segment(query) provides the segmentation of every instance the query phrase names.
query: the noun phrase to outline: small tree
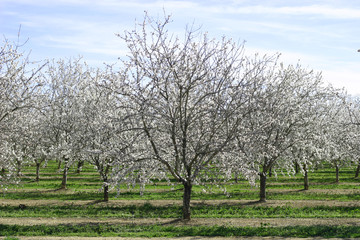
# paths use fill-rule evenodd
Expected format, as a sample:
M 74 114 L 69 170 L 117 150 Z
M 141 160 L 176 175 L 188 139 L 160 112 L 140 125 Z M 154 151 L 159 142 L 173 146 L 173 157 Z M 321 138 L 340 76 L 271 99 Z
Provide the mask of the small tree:
M 30 62 L 27 56 L 20 52 L 20 45 L 16 43 L 12 43 L 5 39 L 4 39 L 1 46 L 0 53 L 0 168 L 2 172 L 0 179 L 1 184 L 6 184 L 11 178 L 16 170 L 16 165 L 21 165 L 21 158 L 16 158 L 19 164 L 15 164 L 9 159 L 14 159 L 13 151 L 15 145 L 11 141 L 16 133 L 14 129 L 21 125 L 21 115 L 23 110 L 36 107 L 37 102 L 35 100 L 37 95 L 41 94 L 41 89 L 42 83 L 39 78 L 39 73 L 44 65 L 31 68 L 29 66 L 36 66 Z
M 36 169 L 36 173 L 35 180 L 37 183 L 40 179 L 40 169 L 42 165 L 46 165 L 46 163 L 49 158 L 48 156 L 51 150 L 51 139 L 49 133 L 49 127 L 46 123 L 43 108 L 45 106 L 40 106 L 44 103 L 40 103 L 39 108 L 28 113 L 25 117 L 29 120 L 27 126 L 26 131 L 23 132 L 23 136 L 28 140 L 26 144 L 28 151 L 27 157 L 29 161 L 35 162 Z
M 359 138 L 360 136 L 359 132 L 360 122 L 360 101 L 359 97 L 349 96 L 342 94 L 344 95 L 340 96 L 343 101 L 343 105 L 347 110 L 347 125 L 353 136 L 352 143 L 351 141 L 351 146 L 353 150 L 354 156 L 353 154 L 353 159 L 357 166 L 355 173 L 355 178 L 359 178 L 360 168 L 360 156 L 359 158 L 360 152 Z
M 82 158 L 83 141 L 83 137 L 80 130 L 82 127 L 81 101 L 81 97 L 87 87 L 87 80 L 90 75 L 88 70 L 85 65 L 80 62 L 80 59 L 66 61 L 62 60 L 49 64 L 47 71 L 44 76 L 47 80 L 47 89 L 48 93 L 47 102 L 46 117 L 45 122 L 49 128 L 49 134 L 52 147 L 49 155 L 59 160 L 63 163 L 63 177 L 60 189 L 66 189 L 68 172 L 71 165 L 76 159 Z
M 80 129 L 84 144 L 83 154 L 86 160 L 96 167 L 102 181 L 103 181 L 104 201 L 109 201 L 109 186 L 114 182 L 112 178 L 112 169 L 115 163 L 117 165 L 129 162 L 128 155 L 132 146 L 136 140 L 136 135 L 131 131 L 132 125 L 129 114 L 124 107 L 121 99 L 117 99 L 108 88 L 104 87 L 102 81 L 109 78 L 113 80 L 118 77 L 113 75 L 112 71 L 110 68 L 108 72 L 97 71 L 87 83 L 88 87 L 82 97 L 82 102 L 80 111 L 82 114 L 82 122 L 84 123 Z M 118 84 L 120 82 L 124 83 L 122 79 L 117 79 Z M 127 167 L 126 165 L 123 169 Z
M 302 173 L 304 177 L 304 183 L 303 181 L 304 190 L 308 190 L 309 188 L 309 178 L 308 174 L 310 169 L 313 164 L 313 162 L 319 160 L 317 153 L 317 149 L 313 146 L 309 144 L 310 145 L 304 145 L 300 147 L 302 148 L 293 147 L 291 150 L 292 155 L 290 156 L 297 160 L 296 161 L 299 165 L 300 170 Z M 311 141 L 308 142 L 311 143 Z
M 318 92 L 318 98 L 311 101 L 306 107 L 304 104 L 303 108 L 306 109 L 304 117 L 311 116 L 307 119 L 311 119 L 294 133 L 297 140 L 296 144 L 290 148 L 290 155 L 299 167 L 304 177 L 304 190 L 309 190 L 309 180 L 308 176 L 310 168 L 313 166 L 317 166 L 321 163 L 323 155 L 322 148 L 323 150 L 323 134 L 329 123 L 329 112 L 331 112 L 334 106 L 333 105 L 334 100 L 338 99 L 337 95 L 337 90 L 333 90 L 330 86 L 328 88 Z M 292 170 L 290 167 L 289 169 L 295 173 L 297 173 L 296 169 Z
M 344 95 L 339 93 L 338 95 L 339 97 L 331 102 L 332 107 L 329 111 L 327 116 L 328 120 L 326 125 L 322 133 L 322 149 L 324 157 L 335 169 L 335 182 L 339 184 L 339 172 L 341 167 L 345 166 L 349 166 L 358 156 L 358 152 L 357 148 L 358 144 L 358 126 L 351 123 L 351 119 L 347 107 L 347 103 L 344 99 Z
M 249 107 L 255 109 L 252 113 L 248 115 L 245 129 L 248 133 L 248 139 L 245 141 L 239 141 L 238 145 L 240 149 L 246 156 L 249 165 L 253 165 L 254 170 L 257 171 L 260 178 L 260 201 L 266 201 L 266 184 L 267 174 L 271 168 L 274 172 L 277 164 L 281 159 L 280 167 L 293 171 L 293 158 L 289 151 L 292 147 L 297 146 L 299 150 L 304 142 L 302 134 L 306 132 L 303 130 L 310 127 L 318 115 L 308 109 L 314 109 L 315 104 L 322 100 L 324 96 L 323 92 L 327 90 L 322 85 L 321 76 L 305 69 L 298 65 L 284 68 L 282 64 L 278 65 L 274 64 L 264 75 L 259 76 L 262 85 L 258 87 L 254 100 Z

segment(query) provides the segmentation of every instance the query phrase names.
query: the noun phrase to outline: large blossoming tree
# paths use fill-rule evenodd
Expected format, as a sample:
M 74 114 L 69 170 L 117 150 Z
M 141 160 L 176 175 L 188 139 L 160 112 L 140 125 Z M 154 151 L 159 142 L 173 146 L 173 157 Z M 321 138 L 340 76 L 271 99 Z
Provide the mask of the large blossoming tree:
M 133 30 L 121 36 L 128 46 L 130 53 L 128 61 L 124 62 L 127 67 L 128 84 L 124 87 L 119 86 L 113 90 L 123 97 L 126 96 L 135 114 L 137 124 L 136 129 L 141 133 L 148 148 L 143 148 L 143 158 L 154 161 L 163 170 L 184 186 L 183 204 L 183 219 L 191 219 L 190 204 L 192 186 L 201 182 L 200 176 L 204 176 L 213 169 L 225 169 L 224 165 L 232 162 L 224 156 L 236 156 L 228 153 L 234 150 L 234 140 L 242 130 L 242 121 L 245 115 L 251 110 L 247 106 L 255 84 L 252 82 L 257 78 L 249 77 L 261 73 L 267 59 L 258 61 L 254 64 L 243 56 L 243 46 L 225 38 L 219 41 L 210 38 L 205 34 L 189 29 L 185 33 L 183 40 L 167 31 L 167 26 L 170 22 L 169 17 L 165 17 L 163 21 L 156 21 L 145 15 L 145 20 Z

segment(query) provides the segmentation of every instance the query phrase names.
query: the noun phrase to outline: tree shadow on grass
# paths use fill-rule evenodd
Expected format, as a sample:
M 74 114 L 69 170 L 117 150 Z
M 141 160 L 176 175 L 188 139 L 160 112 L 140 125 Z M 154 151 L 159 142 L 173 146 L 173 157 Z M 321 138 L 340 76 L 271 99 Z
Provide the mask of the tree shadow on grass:
M 250 206 L 262 204 L 266 204 L 267 202 L 268 201 L 254 200 L 256 201 L 251 201 L 241 204 L 242 205 L 246 206 Z
M 195 206 L 193 207 L 200 206 L 235 206 L 250 206 L 255 205 L 264 204 L 268 203 L 266 201 L 254 200 L 255 201 L 239 202 L 226 202 L 226 201 L 215 204 L 213 203 L 208 203 L 204 201 L 197 202 L 193 203 L 191 203 L 191 206 Z M 211 201 L 210 199 L 209 201 Z
M 89 206 L 96 205 L 102 203 L 108 203 L 111 201 L 99 200 L 92 200 L 94 201 L 89 201 L 91 202 L 87 203 L 83 205 Z
M 188 222 L 192 220 L 185 220 L 181 218 L 176 218 L 178 219 L 171 220 L 167 222 L 162 223 L 159 225 L 164 226 L 176 224 L 183 224 L 190 223 Z

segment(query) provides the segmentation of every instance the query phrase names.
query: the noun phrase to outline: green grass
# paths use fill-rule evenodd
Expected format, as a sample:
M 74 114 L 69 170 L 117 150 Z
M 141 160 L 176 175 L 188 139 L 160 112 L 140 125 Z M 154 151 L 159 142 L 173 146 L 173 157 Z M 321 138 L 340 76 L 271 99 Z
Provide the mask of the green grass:
M 24 200 L 29 199 L 38 200 L 42 199 L 55 200 L 101 200 L 103 197 L 103 193 L 99 190 L 101 186 L 95 189 L 74 189 L 67 191 L 60 191 L 36 189 L 25 191 L 11 191 L 6 192 L 0 196 L 0 199 L 11 199 Z M 360 200 L 360 194 L 357 192 L 342 193 L 328 192 L 321 192 L 321 193 L 298 190 L 283 192 L 268 192 L 267 197 L 268 200 L 327 200 L 350 201 L 356 201 Z M 127 190 L 120 193 L 119 195 L 113 191 L 109 194 L 111 200 L 180 200 L 182 199 L 183 192 L 181 188 L 174 190 L 166 190 L 159 192 L 153 192 L 146 190 L 141 196 L 139 190 Z M 243 189 L 228 191 L 230 196 L 225 195 L 221 191 L 210 193 L 205 193 L 195 188 L 192 194 L 192 200 L 224 200 L 228 199 L 239 200 L 258 200 L 259 196 L 258 189 L 249 190 Z
M 204 226 L 184 226 L 156 225 L 156 218 L 179 218 L 181 214 L 181 206 L 176 205 L 162 206 L 155 206 L 148 203 L 138 206 L 133 205 L 119 206 L 104 206 L 104 204 L 97 204 L 96 200 L 102 200 L 103 196 L 101 189 L 102 183 L 98 174 L 92 166 L 85 164 L 81 173 L 75 173 L 75 168 L 71 169 L 68 178 L 68 190 L 57 191 L 60 185 L 62 174 L 57 171 L 57 163 L 50 160 L 45 168 L 41 168 L 40 181 L 35 183 L 35 166 L 24 167 L 21 185 L 14 185 L 7 191 L 0 195 L 0 199 L 24 200 L 25 205 L 27 200 L 59 200 L 70 201 L 84 200 L 95 201 L 85 205 L 74 204 L 62 206 L 58 205 L 28 206 L 22 210 L 17 206 L 0 206 L 0 217 L 11 217 L 24 218 L 28 217 L 51 218 L 72 218 L 76 217 L 93 218 L 132 218 L 135 222 L 137 218 L 151 218 L 155 224 L 151 225 L 122 225 L 100 224 L 60 225 L 51 226 L 39 225 L 32 226 L 8 225 L 0 225 L 0 236 L 13 236 L 5 239 L 17 239 L 16 236 L 75 236 L 94 237 L 98 236 L 143 237 L 172 237 L 195 236 L 251 236 L 306 237 L 343 238 L 360 237 L 360 226 L 305 226 L 275 227 L 265 224 L 260 227 Z M 310 189 L 322 189 L 326 191 L 303 191 L 303 176 L 299 174 L 290 177 L 281 175 L 269 177 L 267 181 L 267 200 L 319 200 L 356 201 L 360 200 L 360 179 L 354 179 L 355 167 L 340 169 L 340 184 L 334 183 L 335 177 L 335 171 L 325 164 L 322 168 L 309 173 Z M 260 218 L 292 218 L 360 218 L 360 207 L 346 206 L 329 206 L 295 207 L 290 205 L 281 206 L 237 205 L 222 204 L 218 205 L 207 205 L 205 203 L 192 206 L 192 218 Z M 192 200 L 244 200 L 255 201 L 259 199 L 259 188 L 250 186 L 246 180 L 240 179 L 238 183 L 226 182 L 219 188 L 208 182 L 205 193 L 202 186 L 193 186 Z M 115 190 L 110 191 L 110 201 L 115 199 L 126 200 L 181 200 L 183 194 L 182 185 L 168 186 L 166 181 L 154 180 L 153 184 L 147 185 L 145 191 L 141 196 L 138 184 L 134 189 L 124 184 L 120 185 L 121 191 L 119 196 Z M 228 195 L 224 194 L 222 188 L 226 188 Z
M 115 206 L 102 206 L 86 205 L 80 206 L 76 205 L 54 206 L 29 206 L 22 210 L 15 206 L 0 206 L 0 217 L 43 217 L 48 218 L 55 217 L 59 218 L 80 217 L 85 217 L 95 218 L 99 217 L 110 218 L 177 218 L 181 216 L 181 206 L 154 206 L 150 204 L 146 204 L 139 206 L 132 205 L 113 207 Z M 360 207 L 328 206 L 321 206 L 296 208 L 288 206 L 277 206 L 275 207 L 257 206 L 227 205 L 224 204 L 220 205 L 198 205 L 192 207 L 192 217 L 197 218 L 286 218 L 360 218 Z
M 0 199 L 20 199 L 24 200 L 28 199 L 75 200 L 101 200 L 104 194 L 100 191 L 102 183 L 98 174 L 94 168 L 88 164 L 84 165 L 83 170 L 80 174 L 76 173 L 74 168 L 70 170 L 68 178 L 68 191 L 54 191 L 60 187 L 61 179 L 62 174 L 57 172 L 57 162 L 53 161 L 49 161 L 46 168 L 41 168 L 40 181 L 38 182 L 32 181 L 35 177 L 35 166 L 30 166 L 24 167 L 22 181 L 18 186 L 13 186 L 4 194 L 0 195 Z M 299 174 L 290 177 L 286 175 L 284 176 L 279 174 L 277 177 L 269 177 L 267 183 L 267 199 L 272 200 L 326 200 L 355 201 L 360 200 L 360 194 L 351 191 L 339 193 L 333 191 L 316 193 L 309 191 L 302 191 L 303 187 L 303 176 Z M 259 200 L 259 188 L 252 187 L 243 178 L 239 183 L 229 182 L 222 184 L 222 188 L 226 188 L 228 195 L 225 195 L 222 189 L 208 183 L 205 193 L 202 186 L 193 186 L 192 199 L 197 200 L 233 199 L 250 200 Z M 112 190 L 110 194 L 110 200 L 118 199 L 125 200 L 181 200 L 183 194 L 181 185 L 173 186 L 168 186 L 166 182 L 162 181 L 154 180 L 154 184 L 150 184 L 146 186 L 145 192 L 141 196 L 138 184 L 134 189 L 129 189 L 127 185 L 120 185 L 121 191 L 120 195 L 116 194 L 116 190 Z M 335 174 L 334 170 L 325 165 L 325 169 L 320 169 L 309 173 L 310 179 L 310 189 L 349 189 L 353 190 L 360 189 L 360 179 L 353 179 L 355 168 L 342 168 L 340 174 L 340 180 L 341 184 L 334 184 Z
M 308 237 L 343 238 L 351 238 L 360 237 L 360 228 L 355 226 L 305 226 L 283 227 L 242 227 L 220 226 L 183 226 L 179 227 L 175 226 L 147 225 L 143 226 L 133 225 L 124 225 L 94 224 L 82 224 L 80 225 L 65 225 L 49 226 L 39 225 L 31 226 L 9 225 L 0 225 L 0 231 L 1 235 L 6 236 L 69 236 L 96 237 L 100 236 L 105 237 L 172 237 L 195 236 L 221 236 L 225 237 L 236 236 L 257 236 L 264 237 L 268 236 L 291 237 L 299 237 L 303 238 Z
M 6 236 L 8 237 L 4 238 L 4 240 L 19 240 L 19 238 L 10 236 Z

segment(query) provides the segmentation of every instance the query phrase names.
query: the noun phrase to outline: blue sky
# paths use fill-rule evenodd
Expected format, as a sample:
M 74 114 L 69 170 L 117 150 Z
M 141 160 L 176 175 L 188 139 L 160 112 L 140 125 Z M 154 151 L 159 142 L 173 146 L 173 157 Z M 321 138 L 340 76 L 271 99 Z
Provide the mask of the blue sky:
M 118 58 L 126 55 L 127 49 L 121 39 L 114 34 L 134 29 L 135 19 L 142 21 L 145 9 L 152 17 L 162 16 L 163 10 L 172 15 L 173 22 L 170 30 L 182 35 L 187 24 L 194 24 L 202 27 L 202 31 L 207 31 L 212 36 L 218 38 L 225 36 L 238 41 L 246 41 L 245 48 L 247 54 L 251 55 L 257 52 L 261 54 L 273 54 L 278 52 L 282 54 L 281 60 L 288 64 L 295 64 L 299 61 L 305 67 L 318 71 L 322 71 L 324 80 L 332 84 L 336 87 L 345 87 L 350 94 L 360 95 L 360 52 L 356 52 L 360 47 L 360 1 L 356 0 L 241 0 L 191 0 L 187 1 L 147 0 L 14 0 L 0 0 L 0 32 L 5 37 L 11 40 L 16 40 L 19 28 L 21 24 L 21 41 L 29 39 L 23 49 L 31 52 L 31 59 L 36 60 L 66 58 L 82 56 L 89 65 L 101 67 L 103 63 L 115 63 Z

